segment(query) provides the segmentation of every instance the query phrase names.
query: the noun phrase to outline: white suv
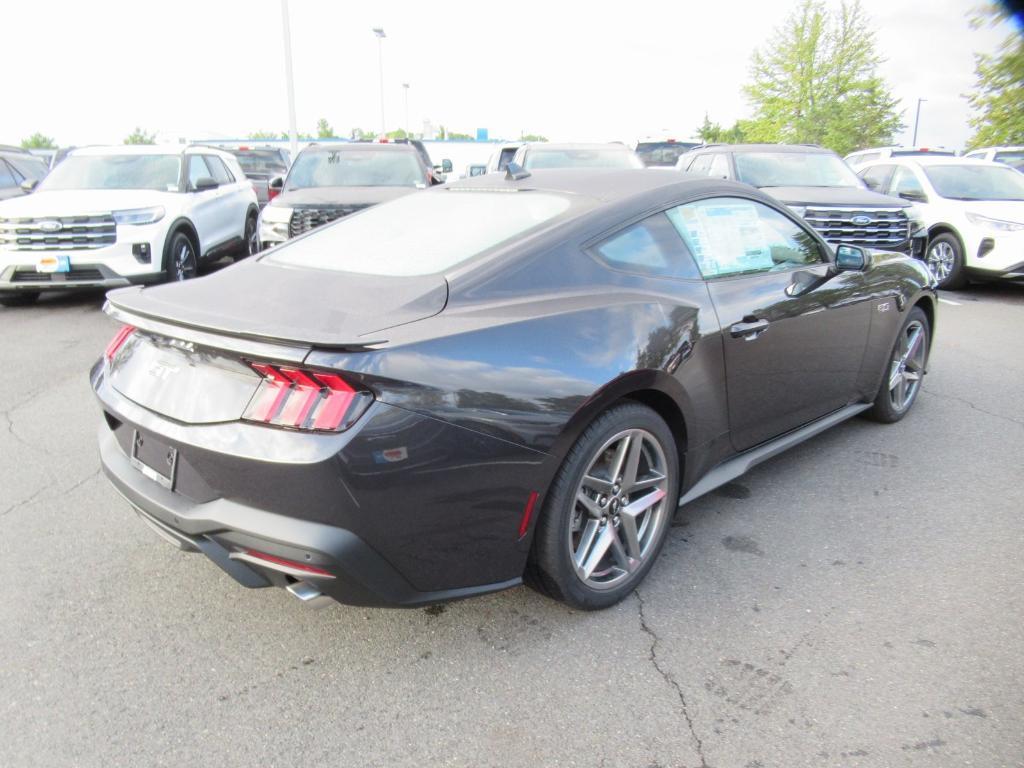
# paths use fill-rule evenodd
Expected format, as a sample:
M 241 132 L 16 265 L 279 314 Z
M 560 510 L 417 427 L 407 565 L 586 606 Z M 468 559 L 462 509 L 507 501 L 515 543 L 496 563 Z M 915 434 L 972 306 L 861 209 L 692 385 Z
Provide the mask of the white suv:
M 999 147 L 989 147 L 977 149 L 965 154 L 964 157 L 975 159 L 980 159 L 1004 163 L 1020 171 L 1024 172 L 1024 146 L 1001 146 Z
M 925 260 L 941 288 L 964 288 L 969 278 L 996 279 L 1024 282 L 1024 175 L 1001 163 L 966 158 L 932 157 L 895 158 L 866 165 L 858 172 L 867 185 L 874 190 L 911 201 L 927 227 L 928 237 Z
M 41 291 L 116 287 L 139 283 L 186 279 L 195 276 L 199 261 L 227 255 L 244 255 L 256 252 L 257 197 L 233 155 L 207 147 L 116 146 L 83 148 L 73 151 L 29 195 L 0 202 L 0 303 L 7 305 L 32 303 Z

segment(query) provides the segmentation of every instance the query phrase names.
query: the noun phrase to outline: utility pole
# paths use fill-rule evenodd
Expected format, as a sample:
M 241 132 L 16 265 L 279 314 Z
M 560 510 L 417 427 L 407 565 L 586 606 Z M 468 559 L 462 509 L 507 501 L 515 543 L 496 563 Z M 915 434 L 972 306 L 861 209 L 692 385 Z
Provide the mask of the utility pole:
M 289 129 L 291 157 L 295 158 L 297 154 L 297 136 L 296 117 L 291 50 L 290 19 L 288 0 L 281 0 L 285 62 L 285 73 L 289 114 Z
M 916 112 L 913 135 L 912 143 L 913 147 L 917 145 L 918 128 L 920 115 L 921 103 L 928 100 L 922 98 L 918 98 Z
M 383 66 L 382 41 L 386 36 L 384 29 L 380 26 L 372 30 L 376 36 L 378 41 L 380 94 L 381 132 L 382 138 L 386 133 L 386 129 L 384 105 L 384 89 Z
M 405 127 L 407 138 L 412 138 L 409 122 L 409 111 L 408 104 L 410 83 L 403 83 L 402 85 L 404 90 L 405 102 Z

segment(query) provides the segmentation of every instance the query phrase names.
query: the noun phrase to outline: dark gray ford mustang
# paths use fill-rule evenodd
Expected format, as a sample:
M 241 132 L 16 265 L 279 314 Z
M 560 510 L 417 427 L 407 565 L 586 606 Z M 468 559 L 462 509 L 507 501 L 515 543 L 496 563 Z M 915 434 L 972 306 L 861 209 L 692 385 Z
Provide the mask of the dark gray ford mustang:
M 112 291 L 106 311 L 124 324 L 90 374 L 105 420 L 100 432 L 101 463 L 116 488 L 156 532 L 184 549 L 201 551 L 245 587 L 282 586 L 305 601 L 408 606 L 459 598 L 528 583 L 579 608 L 601 608 L 618 602 L 646 576 L 661 549 L 675 508 L 824 429 L 863 411 L 882 423 L 899 420 L 915 402 L 926 367 L 937 305 L 928 270 L 899 254 L 830 246 L 773 199 L 742 184 L 650 170 L 525 172 L 514 168 L 505 177 L 485 176 L 384 203 L 209 276 L 185 283 Z

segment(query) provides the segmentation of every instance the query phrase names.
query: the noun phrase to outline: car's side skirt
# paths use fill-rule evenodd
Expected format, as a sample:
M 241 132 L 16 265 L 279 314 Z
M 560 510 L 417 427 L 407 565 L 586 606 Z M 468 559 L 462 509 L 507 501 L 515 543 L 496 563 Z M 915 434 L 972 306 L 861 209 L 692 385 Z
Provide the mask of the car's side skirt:
M 723 462 L 710 471 L 679 499 L 679 507 L 741 476 L 755 466 L 816 435 L 870 408 L 871 403 L 855 403 L 842 408 L 779 437 L 743 452 Z

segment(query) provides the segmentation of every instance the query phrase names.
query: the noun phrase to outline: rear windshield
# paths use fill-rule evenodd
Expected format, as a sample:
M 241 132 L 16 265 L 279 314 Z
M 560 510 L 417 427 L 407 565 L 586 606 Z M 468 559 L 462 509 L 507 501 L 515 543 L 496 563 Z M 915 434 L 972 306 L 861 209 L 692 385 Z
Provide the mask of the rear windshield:
M 415 152 L 396 152 L 368 149 L 364 150 L 338 150 L 303 152 L 296 159 L 285 183 L 288 189 L 337 186 L 342 187 L 400 186 L 409 187 L 426 187 L 425 173 Z
M 239 151 L 233 153 L 237 159 L 245 175 L 256 174 L 281 174 L 287 170 L 278 153 L 272 152 Z
M 692 142 L 640 142 L 636 148 L 636 152 L 645 166 L 675 166 L 678 157 L 699 144 Z
M 103 189 L 178 191 L 178 185 L 181 159 L 180 155 L 138 154 L 121 155 L 71 155 L 52 170 L 39 187 L 39 191 Z
M 970 201 L 993 200 L 1024 200 L 1024 175 L 1012 168 L 988 165 L 934 165 L 923 168 L 938 194 L 945 198 Z
M 597 168 L 636 168 L 642 166 L 633 152 L 625 148 L 587 149 L 530 150 L 525 158 L 525 168 L 530 169 Z
M 569 197 L 539 192 L 493 192 L 438 189 L 434 191 L 405 196 L 342 219 L 317 231 L 308 237 L 284 245 L 265 257 L 267 262 L 279 265 L 384 276 L 416 276 L 443 272 L 493 247 L 529 232 L 566 211 L 571 204 Z

